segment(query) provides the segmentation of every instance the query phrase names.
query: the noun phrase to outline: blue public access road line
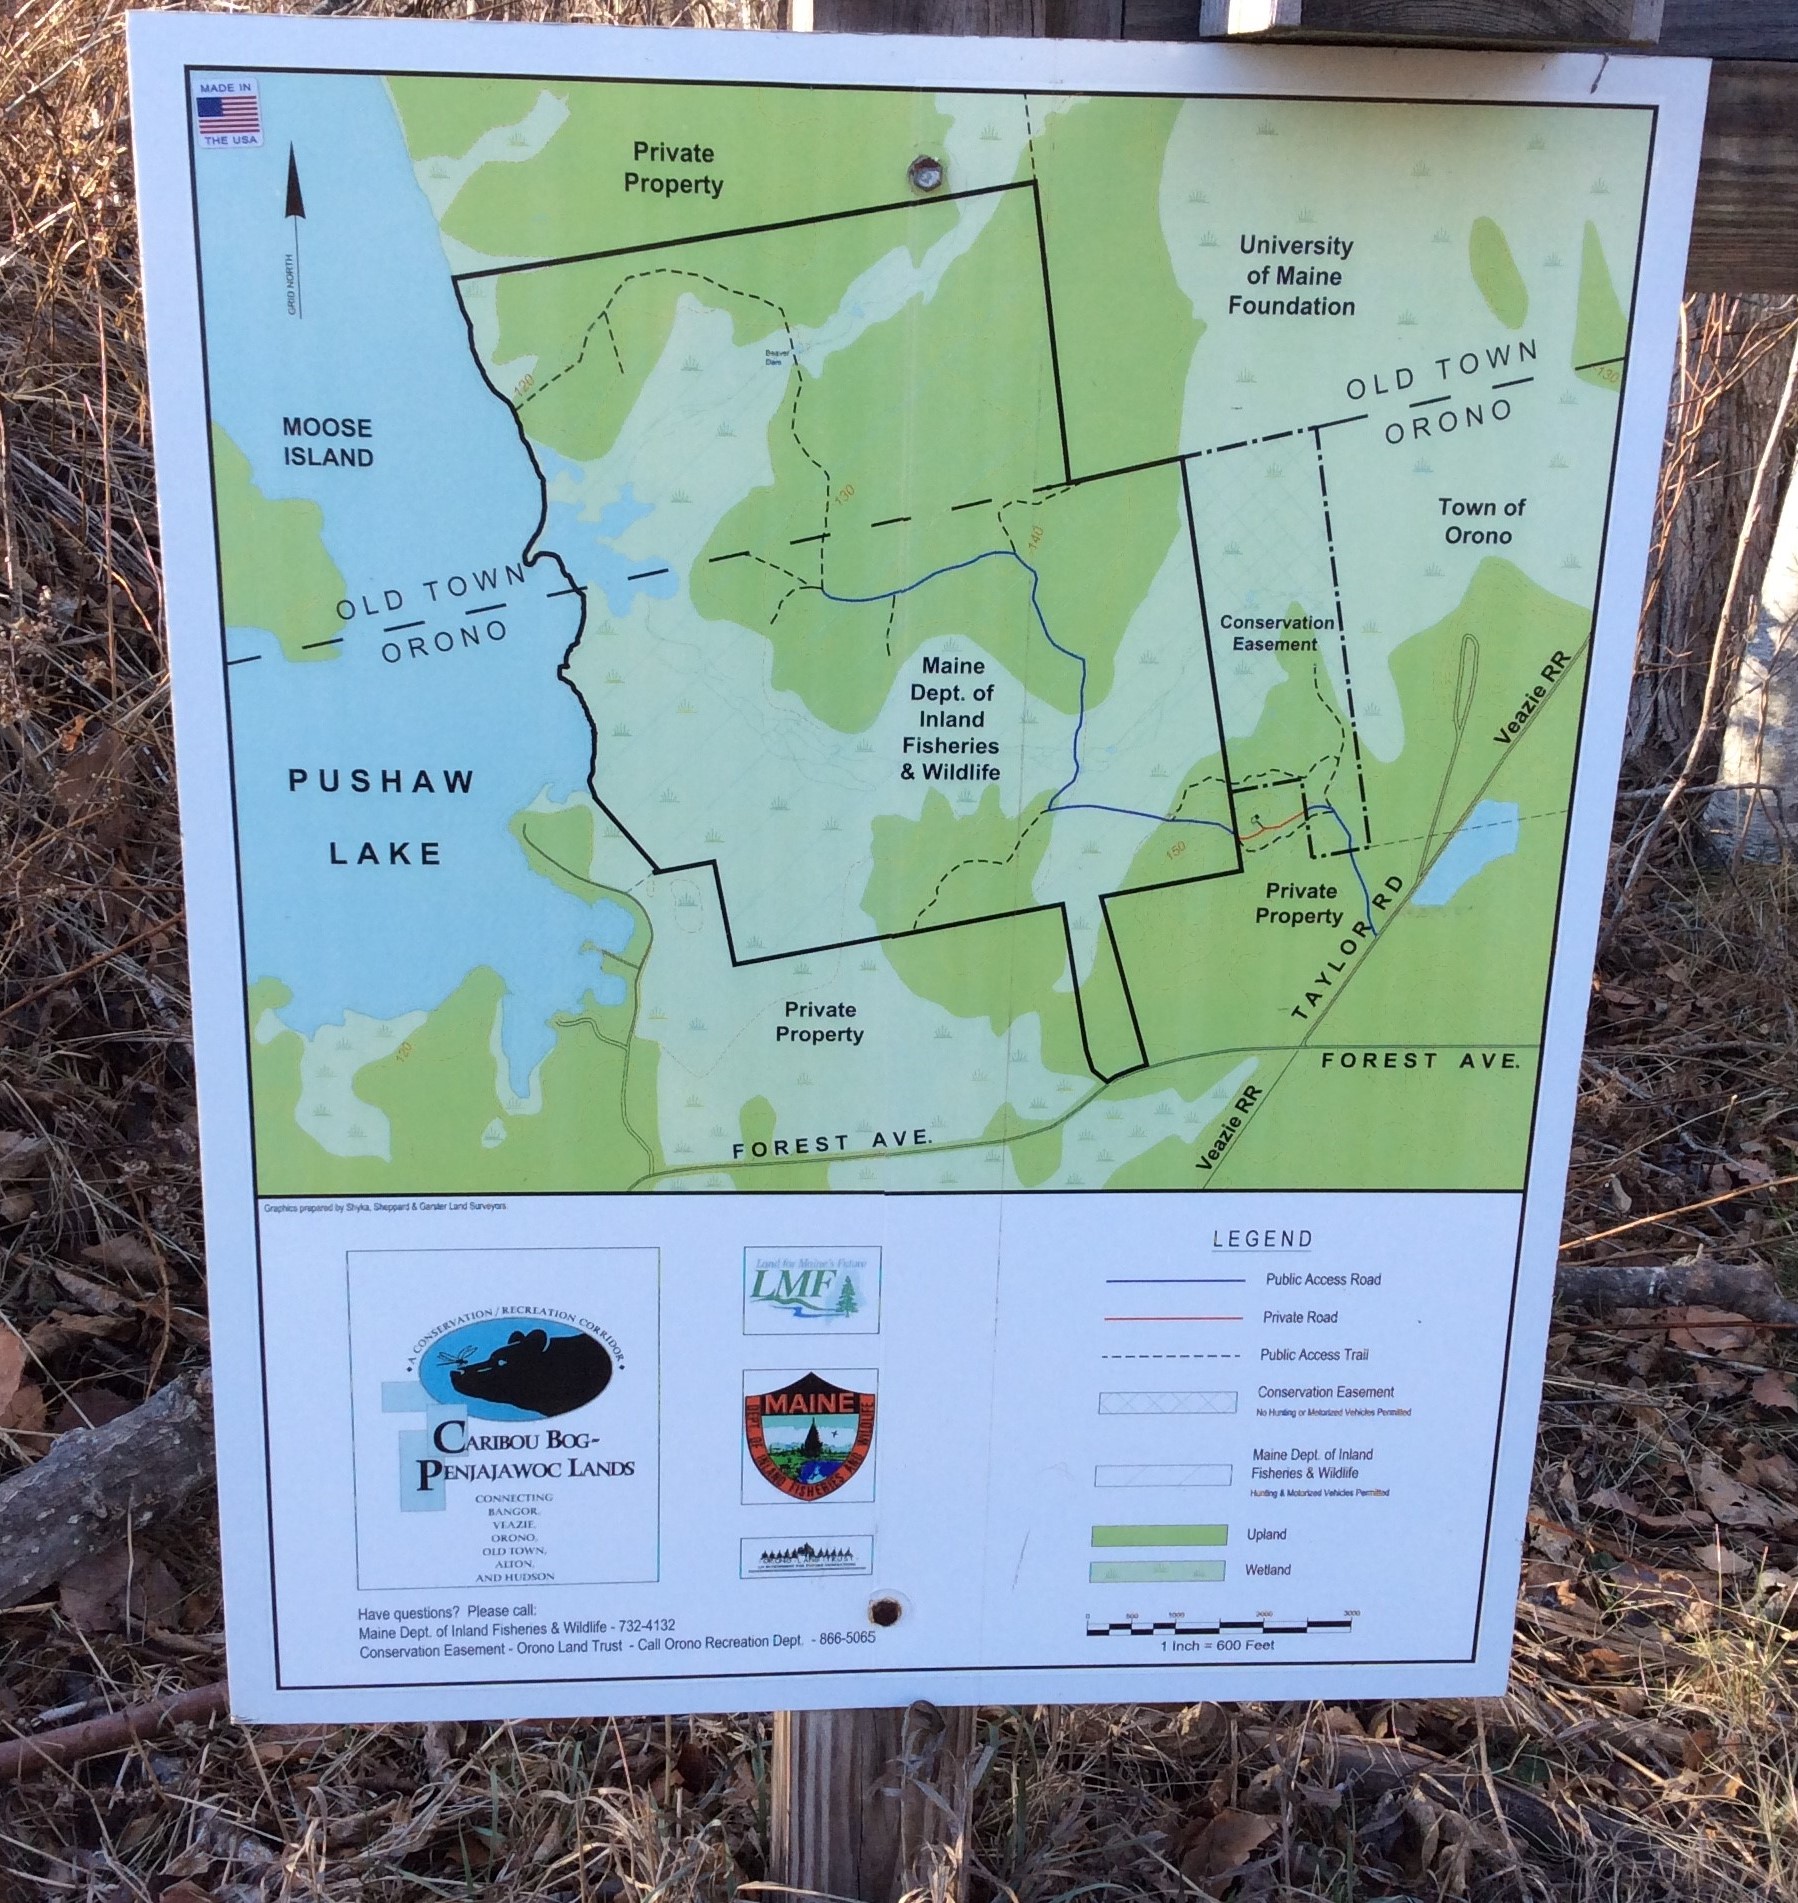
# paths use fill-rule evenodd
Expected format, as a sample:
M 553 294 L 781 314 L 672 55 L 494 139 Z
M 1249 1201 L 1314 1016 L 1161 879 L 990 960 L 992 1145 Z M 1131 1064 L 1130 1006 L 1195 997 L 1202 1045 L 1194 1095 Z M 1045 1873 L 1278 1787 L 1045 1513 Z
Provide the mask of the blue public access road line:
M 1307 813 L 1324 812 L 1329 814 L 1343 830 L 1347 844 L 1347 855 L 1362 890 L 1366 920 L 1370 928 L 1374 927 L 1370 892 L 1360 866 L 1352 832 L 1338 811 L 1328 802 L 1307 807 Z
M 1083 655 L 1058 643 L 1048 626 L 1038 600 L 1040 573 L 1012 549 L 996 549 L 935 569 L 909 585 L 863 597 L 840 596 L 819 584 L 823 597 L 840 605 L 871 605 L 900 598 L 945 575 L 966 570 L 992 559 L 1012 560 L 1031 577 L 1030 604 L 1046 641 L 1058 652 L 1075 662 L 1080 671 L 1076 723 L 1072 741 L 1073 771 L 1048 802 L 1048 812 L 1097 811 L 1159 823 L 1215 828 L 1237 837 L 1234 828 L 1220 821 L 1165 815 L 1095 803 L 1077 802 L 1062 804 L 1063 798 L 1074 786 L 1082 770 L 1080 747 L 1086 713 L 1088 662 Z M 1328 813 L 1344 831 L 1350 861 L 1362 892 L 1367 925 L 1374 927 L 1370 892 L 1359 865 L 1352 832 L 1332 804 L 1325 802 L 1307 806 L 1307 813 Z

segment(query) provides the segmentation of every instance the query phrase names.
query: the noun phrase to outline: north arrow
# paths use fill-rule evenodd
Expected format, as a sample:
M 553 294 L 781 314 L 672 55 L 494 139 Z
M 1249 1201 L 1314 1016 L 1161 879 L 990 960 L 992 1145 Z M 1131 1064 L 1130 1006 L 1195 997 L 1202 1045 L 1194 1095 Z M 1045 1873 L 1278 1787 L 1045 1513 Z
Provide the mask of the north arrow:
M 306 215 L 294 148 L 290 143 L 286 183 L 284 217 L 292 222 L 292 262 L 293 266 L 292 313 L 296 316 L 303 316 L 300 268 L 300 250 L 298 224 Z

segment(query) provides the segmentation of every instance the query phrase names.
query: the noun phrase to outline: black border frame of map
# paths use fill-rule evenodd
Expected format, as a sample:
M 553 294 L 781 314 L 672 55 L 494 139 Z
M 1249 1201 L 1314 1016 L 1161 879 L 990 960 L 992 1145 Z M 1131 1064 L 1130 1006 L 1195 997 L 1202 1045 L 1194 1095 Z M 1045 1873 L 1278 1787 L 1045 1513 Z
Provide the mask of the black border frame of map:
M 1484 1612 L 1491 1562 L 1494 1509 L 1509 1392 L 1510 1392 L 1512 1350 L 1515 1342 L 1517 1297 L 1522 1268 L 1523 1237 L 1528 1212 L 1529 1178 L 1536 1144 L 1543 1070 L 1538 1061 L 1523 1171 L 1523 1187 L 1517 1192 L 1476 1191 L 1476 1190 L 1392 1191 L 1364 1187 L 1328 1191 L 1281 1190 L 1282 1194 L 1432 1194 L 1432 1195 L 1514 1193 L 1518 1196 L 1517 1239 L 1514 1256 L 1487 1494 L 1486 1518 L 1480 1565 L 1480 1580 L 1471 1622 L 1469 1650 L 1461 1657 L 1332 1659 L 1319 1667 L 1364 1668 L 1385 1666 L 1475 1665 L 1478 1660 L 1478 1641 Z M 1635 331 L 1648 213 L 1653 184 L 1660 107 L 1653 103 L 1590 103 L 1576 101 L 1451 101 L 1403 96 L 1330 95 L 1332 102 L 1369 105 L 1471 105 L 1477 107 L 1516 105 L 1530 109 L 1648 113 L 1649 135 L 1643 170 L 1636 250 L 1625 339 L 1625 379 L 1620 382 L 1593 602 L 1592 629 L 1588 634 L 1588 647 L 1596 631 L 1602 607 L 1627 381 L 1628 355 Z M 766 1671 L 729 1672 L 716 1670 L 697 1673 L 655 1673 L 601 1676 L 592 1673 L 520 1680 L 513 1675 L 491 1679 L 454 1679 L 437 1681 L 346 1681 L 341 1683 L 306 1683 L 305 1685 L 284 1681 L 282 1667 L 278 1575 L 275 1552 L 274 1480 L 272 1471 L 272 1455 L 264 1432 L 265 1524 L 270 1568 L 268 1570 L 274 1691 L 380 1691 L 384 1690 L 474 1689 L 485 1686 L 722 1682 L 741 1677 L 743 1680 L 767 1677 Z M 596 78 L 590 76 L 456 73 L 442 71 L 401 72 L 393 69 L 254 65 L 218 66 L 183 62 L 184 98 L 191 97 L 194 76 L 201 73 L 274 73 L 326 77 L 479 79 L 478 78 L 535 79 L 543 84 L 655 84 L 689 86 L 751 87 L 775 91 L 816 91 L 814 86 L 799 82 L 770 82 L 770 81 Z M 1139 1660 L 1085 1661 L 1077 1664 L 995 1663 L 926 1666 L 921 1665 L 878 1666 L 871 1662 L 857 1666 L 785 1669 L 781 1677 L 819 1679 L 844 1677 L 914 1676 L 953 1673 L 979 1676 L 1012 1671 L 1030 1673 L 1084 1672 L 1143 1670 Z M 1544 986 L 1543 1014 L 1538 1051 L 1545 1040 L 1554 991 L 1569 845 L 1585 746 L 1585 724 L 1593 669 L 1589 661 L 1583 672 L 1577 734 L 1568 795 L 1567 818 L 1563 830 L 1560 871 L 1550 938 L 1549 976 Z M 199 350 L 208 437 L 212 424 L 197 173 L 197 144 L 191 111 L 186 114 L 186 137 L 188 142 L 194 273 L 199 316 Z M 958 1195 L 1002 1195 L 1007 1193 L 1055 1194 L 1055 1195 L 1132 1194 L 1173 1197 L 1203 1191 L 1204 1185 L 1194 1184 L 1187 1188 L 1110 1191 L 1103 1188 L 1004 1192 L 987 1190 L 883 1190 L 879 1194 L 952 1197 Z M 216 478 L 208 462 L 208 495 L 213 527 L 214 583 L 218 608 L 220 663 L 224 680 L 229 680 L 225 640 L 221 541 L 216 497 Z M 265 1333 L 262 1248 L 261 1248 L 261 1201 L 260 1189 L 255 1198 L 257 1308 L 263 1349 L 261 1379 L 264 1422 L 268 1421 L 267 1346 Z M 244 997 L 245 1060 L 247 1066 L 253 1049 L 253 1027 L 249 1018 L 248 995 L 249 995 L 246 924 L 242 897 L 241 871 L 235 873 L 240 967 Z M 225 693 L 225 750 L 232 781 L 231 818 L 233 847 L 240 869 L 242 844 L 236 800 L 236 752 L 229 711 L 229 692 Z M 1297 1662 L 1292 1659 L 1263 1661 L 1232 1657 L 1231 1659 L 1179 1661 L 1173 1666 L 1158 1669 L 1185 1669 L 1202 1673 L 1208 1669 L 1237 1669 L 1248 1667 L 1290 1669 Z M 1106 92 L 1106 98 L 1263 99 L 1287 103 L 1294 96 L 1274 93 L 1249 94 L 1161 93 L 1143 91 Z M 906 87 L 893 85 L 845 85 L 831 89 L 862 92 L 953 92 L 979 95 L 1012 90 L 1004 87 Z M 626 1191 L 599 1192 L 528 1191 L 505 1193 L 520 1199 L 581 1193 L 595 1196 L 654 1193 Z M 254 1096 L 247 1096 L 246 1114 L 251 1147 L 251 1180 L 256 1181 Z M 1222 453 L 1208 450 L 1183 454 L 1166 460 L 1182 464 L 1184 491 L 1184 463 L 1206 453 Z M 431 1196 L 434 1192 L 386 1192 L 394 1201 L 404 1201 L 408 1195 Z M 1075 480 L 1097 480 L 1102 476 L 1135 473 L 1134 469 L 1100 472 L 1101 475 Z M 697 1193 L 731 1195 L 754 1194 L 736 1190 Z M 1189 532 L 1192 530 L 1190 497 L 1186 497 Z M 1209 654 L 1209 628 L 1204 629 Z M 715 862 L 697 862 L 712 866 L 716 878 Z M 1057 380 L 1057 404 L 1060 407 L 1059 381 Z M 1195 571 L 1198 559 L 1194 537 Z M 977 921 L 957 921 L 958 924 L 971 924 Z M 798 956 L 800 952 L 776 955 Z M 1230 445 L 1230 448 L 1246 446 L 1246 444 Z M 1329 425 L 1311 426 L 1315 430 Z

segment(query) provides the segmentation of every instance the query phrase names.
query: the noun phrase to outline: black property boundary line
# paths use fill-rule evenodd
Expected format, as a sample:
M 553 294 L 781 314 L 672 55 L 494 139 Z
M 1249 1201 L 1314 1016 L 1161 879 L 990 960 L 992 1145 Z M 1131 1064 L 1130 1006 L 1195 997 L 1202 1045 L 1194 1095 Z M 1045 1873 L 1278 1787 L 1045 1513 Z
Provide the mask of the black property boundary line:
M 1192 554 L 1196 600 L 1236 863 L 1207 873 L 1099 894 L 1103 942 L 1095 951 L 1095 963 L 1108 945 L 1136 1048 L 1135 1061 L 1108 1071 L 1095 1058 L 1066 901 L 1053 901 L 893 932 L 877 932 L 750 955 L 738 949 L 718 859 L 712 857 L 663 865 L 599 794 L 594 782 L 601 741 L 590 710 L 577 694 L 593 745 L 586 789 L 596 806 L 656 877 L 690 872 L 711 877 L 732 970 L 1047 914 L 1059 914 L 1083 1055 L 1094 1081 L 1107 1085 L 1148 1068 L 1151 1063 L 1110 911 L 1111 901 L 1240 875 L 1244 866 L 1214 657 L 1185 455 L 1074 479 L 1069 469 L 1067 427 L 1060 375 L 1040 193 L 1033 179 L 949 195 L 969 200 L 1022 190 L 1030 191 L 1042 273 L 1043 307 L 1065 482 L 1051 488 L 1063 491 L 1095 481 L 1126 477 L 1153 468 L 1178 466 L 1188 542 Z M 523 263 L 451 277 L 473 361 L 486 387 L 511 417 L 540 488 L 539 521 L 525 545 L 527 563 L 550 558 L 574 584 L 559 555 L 536 547 L 548 524 L 548 485 L 516 404 L 497 388 L 480 356 L 472 316 L 461 288 L 464 283 L 524 272 L 615 261 L 648 252 L 908 210 L 945 200 L 917 199 L 768 224 Z M 579 626 L 561 661 L 565 669 L 585 630 L 587 606 L 582 592 Z
M 1167 467 L 1179 467 L 1200 608 L 1202 633 L 1236 859 L 1232 873 L 1217 872 L 1099 895 L 1103 926 L 1110 945 L 1138 1051 L 1138 1061 L 1112 1073 L 1100 1069 L 1092 1053 L 1065 905 L 1059 902 L 1069 954 L 1069 976 L 1079 1022 L 1083 1052 L 1090 1073 L 1100 1082 L 1110 1083 L 1150 1065 L 1136 1008 L 1109 911 L 1109 900 L 1242 873 L 1244 866 L 1241 843 L 1236 834 L 1234 791 L 1230 783 L 1223 715 L 1217 684 L 1215 658 L 1212 651 L 1194 514 L 1185 464 L 1200 457 L 1239 448 L 1273 438 L 1257 437 L 1244 442 L 1210 446 L 1076 477 L 1072 471 L 1068 428 L 1054 316 L 1047 240 L 1039 182 L 1034 177 L 930 198 L 920 197 L 778 221 L 594 251 L 561 255 L 450 275 L 469 340 L 470 353 L 486 386 L 512 415 L 523 446 L 535 472 L 543 498 L 537 529 L 526 544 L 526 565 L 549 556 L 561 570 L 569 591 L 581 595 L 580 620 L 575 637 L 563 654 L 561 666 L 565 668 L 585 630 L 586 598 L 555 551 L 529 553 L 546 529 L 548 516 L 547 485 L 515 405 L 493 383 L 480 359 L 473 322 L 460 288 L 463 283 L 673 249 L 686 245 L 797 229 L 882 213 L 909 210 L 929 204 L 981 198 L 1027 188 L 1031 192 L 1042 280 L 1044 314 L 1064 476 L 1063 488 L 1070 488 Z M 658 866 L 653 856 L 599 797 L 589 773 L 587 787 L 596 804 L 654 874 L 709 870 L 716 890 L 732 968 L 818 954 L 914 935 L 910 933 L 878 933 L 854 939 L 793 949 L 756 958 L 739 958 L 732 933 L 720 872 L 716 860 L 700 860 L 667 867 Z M 442 73 L 423 75 L 372 73 L 369 69 L 282 67 L 242 67 L 229 70 L 309 75 L 345 76 L 354 70 L 375 77 L 446 77 Z M 1359 776 L 1361 749 L 1347 669 L 1346 633 L 1337 592 L 1338 631 L 1344 650 L 1343 661 L 1347 715 Z M 985 924 L 1001 918 L 1027 916 L 1046 907 L 1029 907 L 920 929 L 931 930 L 950 929 L 959 924 Z M 1266 97 L 1283 99 L 1286 95 L 1187 95 L 1130 93 L 1105 96 L 1148 98 Z M 1308 426 L 1317 445 L 1320 478 L 1322 482 L 1321 430 L 1341 423 L 1365 420 L 1363 415 Z M 1364 780 L 1359 785 L 1364 845 L 1372 846 Z M 639 83 L 605 78 L 573 80 L 557 79 L 552 83 L 602 85 Z M 885 93 L 915 93 L 920 89 L 900 87 L 865 87 L 846 89 Z M 597 764 L 599 737 L 583 702 L 582 709 L 593 737 L 594 759 Z M 758 82 L 719 81 L 705 83 L 753 90 Z M 1306 814 L 1307 849 L 1311 857 L 1317 857 Z M 189 93 L 194 72 L 226 69 L 187 67 L 186 72 Z M 948 89 L 977 95 L 996 90 L 989 88 Z M 1323 502 L 1327 543 L 1329 539 L 1327 490 Z M 196 254 L 198 245 L 197 174 L 195 180 L 196 228 Z M 498 75 L 459 74 L 447 77 L 492 78 Z M 1477 102 L 1412 101 L 1418 104 L 1487 103 Z M 691 82 L 669 80 L 650 83 L 683 85 Z M 1278 439 L 1297 433 L 1295 429 L 1277 432 Z M 1640 110 L 1629 106 L 1606 107 L 1607 110 Z M 190 126 L 190 168 L 194 161 Z M 1331 564 L 1334 579 L 1335 563 L 1332 547 Z
M 1035 190 L 1034 181 L 1020 180 L 999 185 L 897 201 L 730 229 L 698 232 L 685 236 L 608 249 L 518 262 L 503 266 L 451 274 L 451 283 L 459 284 L 676 248 L 689 244 L 740 238 L 971 199 L 1019 190 Z
M 1367 419 L 1367 412 L 1293 427 L 1221 445 L 1210 445 L 1077 475 L 1073 472 L 1053 306 L 1049 252 L 1039 181 L 1031 178 L 928 197 L 918 197 L 746 226 L 692 232 L 683 236 L 606 249 L 523 260 L 502 266 L 449 274 L 460 303 L 463 284 L 666 251 L 690 245 L 738 239 L 1020 191 L 1031 192 L 1037 236 L 1052 384 L 1055 396 L 1064 475 L 1062 483 L 1046 485 L 1040 494 L 1163 468 L 1182 467 L 1192 460 Z M 509 400 L 496 390 L 500 400 L 512 407 Z

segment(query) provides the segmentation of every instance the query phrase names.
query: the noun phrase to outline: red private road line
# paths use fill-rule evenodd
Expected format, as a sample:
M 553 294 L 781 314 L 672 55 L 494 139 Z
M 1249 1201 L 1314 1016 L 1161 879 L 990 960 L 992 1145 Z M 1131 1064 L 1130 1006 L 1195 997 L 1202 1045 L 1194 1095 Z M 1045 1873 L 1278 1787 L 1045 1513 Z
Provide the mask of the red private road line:
M 1303 810 L 1279 822 L 1263 825 L 1254 831 L 1238 836 L 1245 843 L 1261 836 L 1266 833 L 1276 831 L 1305 817 Z

